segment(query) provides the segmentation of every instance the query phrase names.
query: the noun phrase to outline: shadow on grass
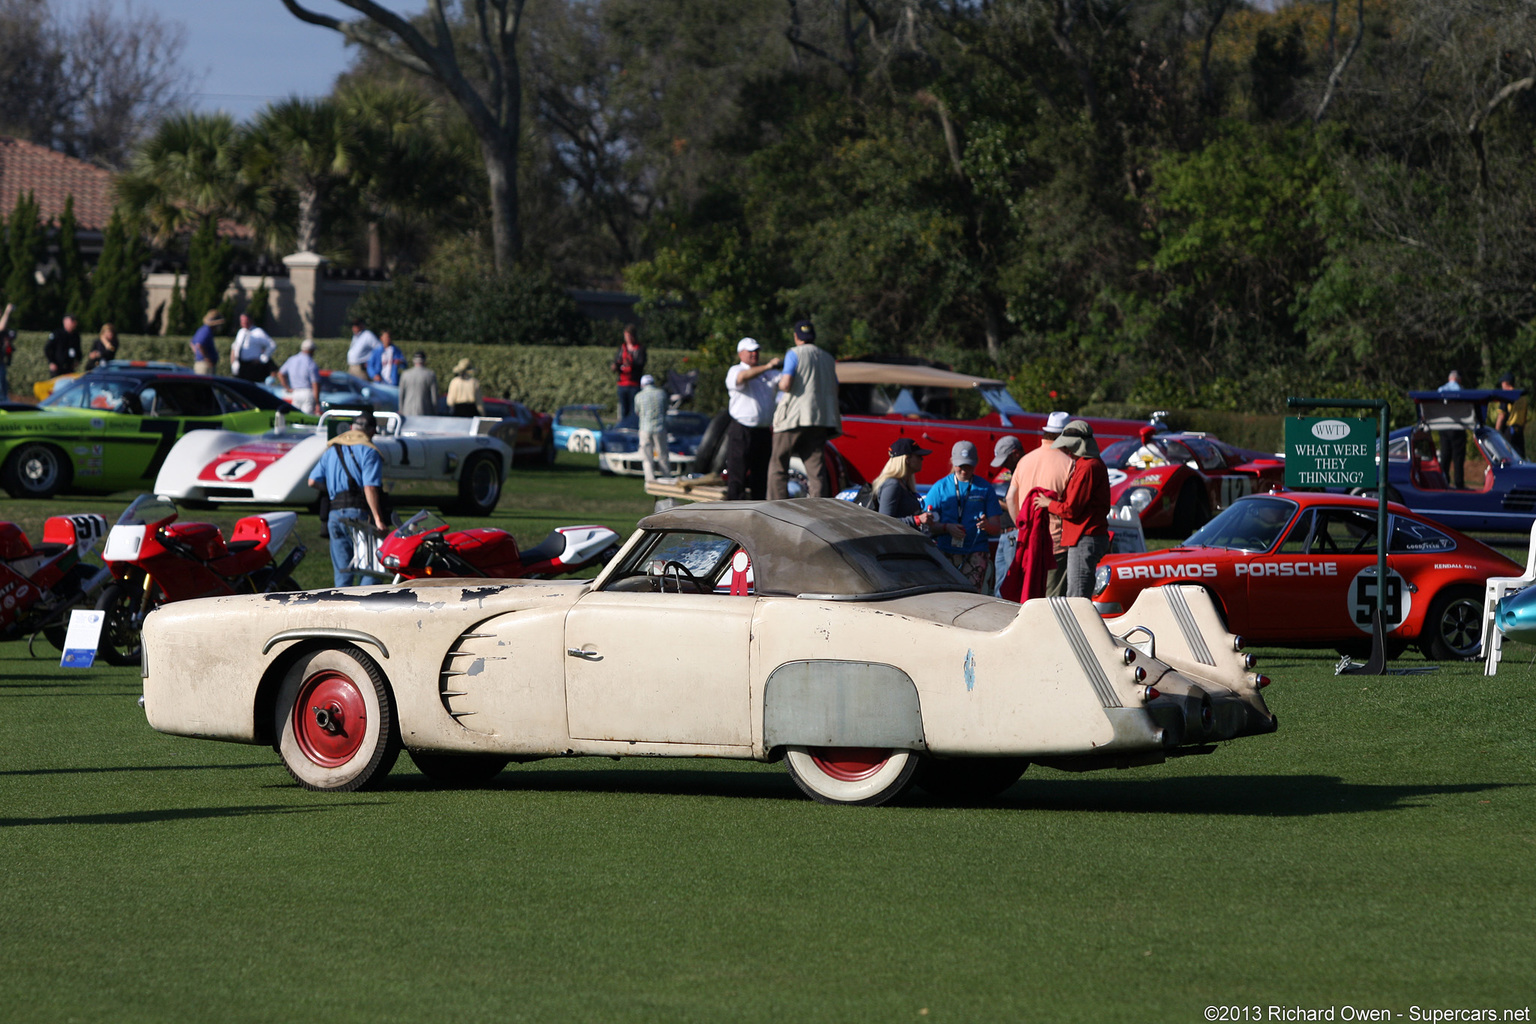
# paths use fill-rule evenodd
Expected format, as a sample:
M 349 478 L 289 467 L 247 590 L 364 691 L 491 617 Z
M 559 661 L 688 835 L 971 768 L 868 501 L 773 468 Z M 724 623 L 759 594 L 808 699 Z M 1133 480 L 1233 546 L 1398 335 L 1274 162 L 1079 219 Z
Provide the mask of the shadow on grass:
M 0 777 L 11 776 L 36 776 L 133 772 L 194 771 L 223 771 L 281 767 L 277 761 L 263 763 L 190 765 L 173 764 L 134 766 L 106 766 L 28 769 L 0 771 Z
M 995 799 L 968 804 L 935 798 L 916 787 L 897 803 L 901 807 L 985 806 L 997 809 L 1283 817 L 1346 814 L 1399 810 L 1423 806 L 1433 797 L 1490 792 L 1528 783 L 1479 782 L 1439 785 L 1379 785 L 1348 783 L 1336 777 L 1315 775 L 1267 775 L 1215 776 L 1164 779 L 1087 779 L 1068 777 L 1038 777 L 1028 776 Z M 656 795 L 805 800 L 787 773 L 734 771 L 627 769 L 543 769 L 520 773 L 514 765 L 480 789 L 531 792 L 641 793 Z M 385 785 L 393 792 L 436 791 L 445 789 L 421 775 L 392 776 Z
M 1383 785 L 1348 783 L 1337 777 L 1317 775 L 1242 775 L 1130 780 L 1087 780 L 1026 778 L 998 798 L 997 806 L 1043 810 L 1092 810 L 1116 812 L 1281 817 L 1363 813 L 1406 809 L 1425 805 L 1433 797 L 1488 792 L 1511 787 L 1526 787 L 1527 783 L 1479 782 L 1433 785 Z
M 327 812 L 346 807 L 379 806 L 381 801 L 350 801 L 310 806 L 263 805 L 220 807 L 181 808 L 96 814 L 68 815 L 34 818 L 0 818 L 0 828 L 27 826 L 66 825 L 128 825 L 161 822 L 241 817 L 247 816 Z

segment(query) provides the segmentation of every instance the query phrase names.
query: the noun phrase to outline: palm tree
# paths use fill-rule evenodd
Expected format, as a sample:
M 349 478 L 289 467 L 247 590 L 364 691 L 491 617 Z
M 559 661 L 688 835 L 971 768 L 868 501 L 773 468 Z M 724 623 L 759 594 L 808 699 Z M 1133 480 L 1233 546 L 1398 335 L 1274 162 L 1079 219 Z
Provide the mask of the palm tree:
M 259 202 L 241 177 L 243 144 L 240 130 L 229 114 L 184 113 L 166 118 L 135 154 L 128 171 L 119 177 L 116 184 L 117 197 L 128 211 L 142 216 L 159 244 L 164 244 L 176 235 L 193 229 L 206 219 L 246 217 Z
M 465 205 L 472 192 L 483 191 L 483 182 L 475 181 L 475 157 L 462 146 L 456 147 L 440 106 L 421 89 L 398 83 L 387 84 L 363 79 L 347 84 L 336 97 L 358 141 L 357 158 L 353 161 L 351 184 L 357 190 L 365 213 L 368 267 L 383 267 L 385 234 L 390 234 L 392 243 L 408 245 L 412 235 L 431 234 Z
M 357 140 L 338 104 L 332 99 L 311 100 L 295 97 L 269 105 L 259 114 L 246 139 L 244 178 L 250 185 L 290 190 L 297 200 L 297 221 L 294 241 L 297 251 L 314 251 L 320 243 L 322 212 L 330 193 L 348 184 L 357 149 Z

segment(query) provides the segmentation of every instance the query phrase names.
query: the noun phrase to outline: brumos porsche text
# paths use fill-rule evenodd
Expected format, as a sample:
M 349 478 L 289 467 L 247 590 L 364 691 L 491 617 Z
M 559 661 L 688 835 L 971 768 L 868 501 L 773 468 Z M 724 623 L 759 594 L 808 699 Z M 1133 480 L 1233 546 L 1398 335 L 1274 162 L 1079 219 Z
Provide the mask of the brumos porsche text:
M 1145 565 L 1123 565 L 1114 567 L 1116 578 L 1123 580 L 1141 579 L 1204 578 L 1216 578 L 1219 574 L 1217 563 L 1206 562 L 1202 563 L 1180 563 Z M 1327 562 L 1288 561 L 1290 562 L 1238 563 L 1233 566 L 1234 575 L 1257 577 L 1266 576 L 1299 577 L 1339 575 L 1337 563 Z

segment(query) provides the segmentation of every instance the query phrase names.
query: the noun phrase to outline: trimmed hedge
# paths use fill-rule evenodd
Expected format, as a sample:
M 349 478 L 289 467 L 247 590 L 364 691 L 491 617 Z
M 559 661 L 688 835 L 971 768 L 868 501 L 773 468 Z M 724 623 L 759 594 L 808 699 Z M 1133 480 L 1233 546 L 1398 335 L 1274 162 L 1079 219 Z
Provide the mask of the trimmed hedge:
M 614 347 L 504 346 L 396 341 L 408 357 L 418 349 L 427 353 L 427 365 L 435 370 L 444 389 L 459 358 L 470 358 L 487 394 L 517 399 L 537 410 L 551 412 L 566 404 L 595 403 L 616 406 L 615 378 L 609 367 L 615 351 Z M 46 332 L 20 332 L 8 380 L 13 394 L 30 397 L 32 383 L 47 378 L 47 365 L 42 353 Z M 168 361 L 190 366 L 190 350 L 187 338 L 151 336 L 120 336 L 120 347 L 123 359 Z M 668 369 L 689 370 L 698 355 L 685 350 L 650 349 L 647 370 L 664 383 Z M 348 339 L 317 339 L 315 357 L 321 368 L 345 370 Z M 278 363 L 298 350 L 300 338 L 278 339 Z M 222 371 L 228 373 L 228 354 L 231 338 L 218 338 Z M 723 403 L 723 382 L 714 403 L 694 406 L 708 413 Z M 82 336 L 82 346 L 88 351 L 95 337 Z M 708 401 L 708 394 L 700 396 L 699 402 Z

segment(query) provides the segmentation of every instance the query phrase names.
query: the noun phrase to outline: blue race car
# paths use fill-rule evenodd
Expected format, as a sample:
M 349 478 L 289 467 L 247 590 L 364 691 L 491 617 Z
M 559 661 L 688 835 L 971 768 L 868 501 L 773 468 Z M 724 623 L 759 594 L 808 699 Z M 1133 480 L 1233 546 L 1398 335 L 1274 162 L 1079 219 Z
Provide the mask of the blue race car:
M 591 453 L 600 451 L 605 424 L 603 417 L 607 407 L 596 404 L 562 405 L 553 416 L 554 441 L 557 448 L 573 452 Z
M 1516 389 L 1409 392 L 1419 412 L 1416 424 L 1391 432 L 1388 447 L 1388 498 L 1454 529 L 1528 531 L 1536 515 L 1536 463 L 1522 460 L 1505 437 L 1489 425 L 1488 406 L 1490 402 L 1513 402 L 1524 393 Z M 1461 489 L 1453 486 L 1439 464 L 1436 432 L 1467 431 L 1486 465 L 1484 472 L 1467 476 Z

